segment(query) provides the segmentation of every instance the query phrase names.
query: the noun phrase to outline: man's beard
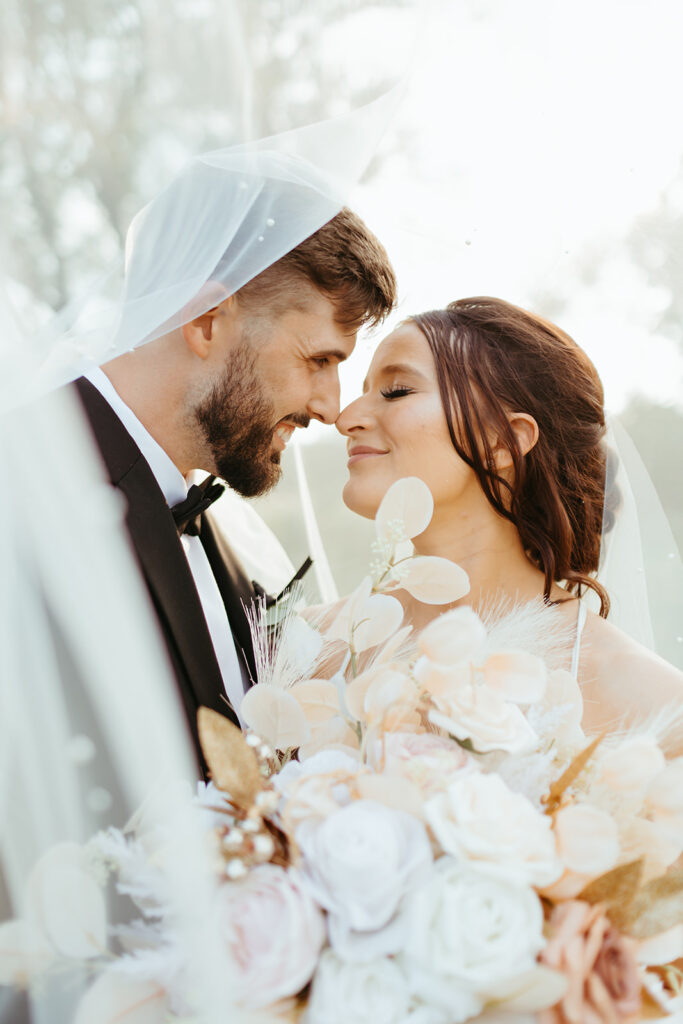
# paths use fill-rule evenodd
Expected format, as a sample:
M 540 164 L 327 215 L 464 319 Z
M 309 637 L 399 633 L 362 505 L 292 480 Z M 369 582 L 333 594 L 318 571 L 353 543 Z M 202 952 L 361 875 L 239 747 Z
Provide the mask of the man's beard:
M 195 409 L 195 415 L 213 455 L 217 475 L 226 481 L 230 487 L 247 498 L 263 494 L 275 486 L 281 475 L 280 452 L 272 449 L 273 433 L 276 426 L 274 408 L 266 395 L 256 368 L 256 357 L 248 343 L 243 343 L 229 357 L 222 376 Z M 298 414 L 287 418 L 304 425 L 308 418 Z

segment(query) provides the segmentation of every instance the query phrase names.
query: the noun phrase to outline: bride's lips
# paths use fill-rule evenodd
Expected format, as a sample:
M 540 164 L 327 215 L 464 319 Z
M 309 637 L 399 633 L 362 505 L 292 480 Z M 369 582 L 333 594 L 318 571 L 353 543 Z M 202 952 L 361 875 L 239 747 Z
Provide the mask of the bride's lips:
M 389 453 L 385 450 L 376 449 L 368 446 L 357 445 L 359 446 L 354 446 L 349 449 L 349 456 L 347 466 L 350 466 L 357 462 L 370 457 L 385 455 Z

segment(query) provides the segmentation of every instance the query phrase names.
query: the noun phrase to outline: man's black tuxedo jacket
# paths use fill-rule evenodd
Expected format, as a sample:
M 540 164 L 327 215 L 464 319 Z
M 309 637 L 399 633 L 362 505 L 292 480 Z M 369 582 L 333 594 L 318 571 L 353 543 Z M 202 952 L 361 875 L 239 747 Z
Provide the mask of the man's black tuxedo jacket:
M 165 639 L 201 767 L 205 769 L 197 735 L 196 715 L 199 706 L 207 706 L 238 722 L 227 700 L 222 678 L 193 578 L 169 507 L 147 461 L 109 404 L 88 380 L 81 378 L 75 384 L 102 455 L 112 484 L 124 495 L 127 503 L 127 527 Z M 243 604 L 248 607 L 256 595 L 255 589 L 222 536 L 215 530 L 207 516 L 202 515 L 200 537 L 223 599 L 236 646 L 242 650 L 251 679 L 255 678 L 252 642 Z

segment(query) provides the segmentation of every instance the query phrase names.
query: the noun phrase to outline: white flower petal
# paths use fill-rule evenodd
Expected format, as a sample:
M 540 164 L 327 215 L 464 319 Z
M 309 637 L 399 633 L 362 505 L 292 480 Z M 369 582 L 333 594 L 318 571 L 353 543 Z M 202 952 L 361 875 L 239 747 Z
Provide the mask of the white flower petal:
M 25 986 L 37 975 L 48 969 L 55 961 L 55 953 L 38 927 L 24 920 L 16 919 L 0 923 L 0 986 Z
M 453 602 L 465 596 L 470 590 L 469 578 L 466 572 L 456 563 L 444 558 L 433 556 L 416 556 L 401 566 L 400 586 L 422 603 L 438 605 Z
M 664 769 L 653 779 L 648 788 L 647 797 L 649 803 L 654 811 L 662 814 L 683 815 L 683 757 L 679 757 L 667 763 Z
M 530 704 L 540 700 L 544 695 L 547 675 L 545 665 L 541 659 L 525 652 L 507 652 L 492 655 L 487 659 L 483 667 L 483 675 L 486 685 L 498 693 L 506 700 L 518 703 Z
M 336 685 L 329 680 L 317 679 L 302 680 L 290 687 L 288 691 L 300 704 L 309 723 L 318 723 L 326 721 L 340 713 L 338 689 Z
M 300 746 L 310 738 L 310 728 L 303 709 L 297 700 L 287 691 L 264 684 L 256 684 L 247 691 L 241 705 L 241 715 L 248 726 L 276 749 L 281 750 Z
M 412 632 L 412 626 L 408 625 L 401 628 L 395 633 L 389 639 L 385 644 L 378 652 L 373 654 L 373 666 L 387 663 L 397 654 Z
M 556 727 L 555 736 L 558 743 L 579 747 L 588 745 L 581 726 L 583 715 L 583 697 L 577 681 L 569 671 L 558 669 L 548 673 L 545 693 L 543 699 L 543 708 L 552 709 L 555 714 L 559 711 L 562 715 L 562 719 Z
M 683 924 L 677 924 L 671 928 L 648 939 L 640 941 L 638 945 L 637 958 L 640 963 L 650 965 L 671 963 L 683 957 Z
M 558 854 L 565 865 L 571 872 L 590 877 L 595 877 L 611 869 L 616 863 L 620 849 L 617 826 L 611 815 L 590 804 L 571 804 L 556 813 L 554 823 Z
M 367 601 L 371 595 L 372 589 L 372 581 L 370 576 L 366 576 L 355 590 L 344 602 L 339 612 L 326 631 L 327 640 L 340 640 L 349 644 L 351 624 L 359 619 L 359 610 Z
M 73 1024 L 163 1024 L 167 1019 L 167 1003 L 166 994 L 160 986 L 152 982 L 140 982 L 129 979 L 122 973 L 112 970 L 100 976 L 86 993 L 79 1005 Z
M 433 512 L 433 498 L 427 485 L 417 477 L 407 477 L 397 481 L 390 486 L 383 498 L 375 518 L 376 527 L 379 538 L 388 542 L 398 539 L 396 535 L 398 523 L 401 524 L 403 538 L 412 538 L 422 533 L 430 523 Z
M 645 735 L 628 737 L 615 748 L 604 752 L 600 758 L 600 767 L 602 771 L 602 780 L 615 790 L 622 791 L 640 790 L 654 780 L 665 767 L 665 756 L 652 736 Z
M 307 761 L 321 752 L 342 752 L 350 758 L 357 754 L 359 743 L 358 737 L 354 731 L 343 718 L 336 716 L 327 721 L 316 724 L 311 729 L 310 739 L 304 744 L 300 746 L 298 756 L 301 762 Z
M 455 665 L 470 662 L 475 659 L 486 640 L 486 630 L 480 619 L 470 607 L 464 606 L 444 613 L 432 621 L 421 633 L 418 639 L 418 647 L 425 656 L 435 663 L 445 665 Z
M 55 949 L 64 956 L 78 958 L 90 958 L 101 955 L 106 950 L 106 907 L 101 887 L 87 868 L 87 855 L 84 848 L 75 843 L 64 842 L 49 849 L 33 868 L 27 883 L 27 918 L 41 928 Z
M 386 642 L 400 627 L 403 619 L 403 608 L 398 600 L 388 595 L 374 594 L 358 609 L 358 617 L 354 619 L 352 626 L 353 646 L 357 654 Z

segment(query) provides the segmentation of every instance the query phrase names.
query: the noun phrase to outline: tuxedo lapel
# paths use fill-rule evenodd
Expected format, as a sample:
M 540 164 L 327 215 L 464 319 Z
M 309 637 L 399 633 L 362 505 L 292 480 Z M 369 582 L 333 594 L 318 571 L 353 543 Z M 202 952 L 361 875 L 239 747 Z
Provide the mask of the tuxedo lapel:
M 76 384 L 92 426 L 112 482 L 127 497 L 128 507 L 126 521 L 137 556 L 149 588 L 179 681 L 193 732 L 196 736 L 195 714 L 198 706 L 208 706 L 238 722 L 226 698 L 222 678 L 193 578 L 179 538 L 173 517 L 148 463 L 107 402 L 87 380 L 81 379 Z
M 242 567 L 220 532 L 212 522 L 210 514 L 204 514 L 201 519 L 200 538 L 220 590 L 226 609 L 235 641 L 241 648 L 253 683 L 256 677 L 253 646 L 249 624 L 245 612 L 252 604 L 256 595 L 254 587 L 245 574 Z

